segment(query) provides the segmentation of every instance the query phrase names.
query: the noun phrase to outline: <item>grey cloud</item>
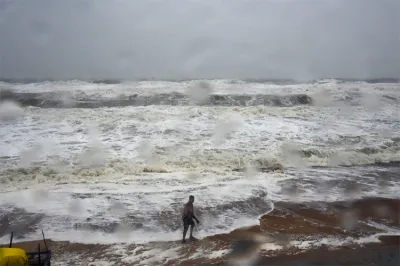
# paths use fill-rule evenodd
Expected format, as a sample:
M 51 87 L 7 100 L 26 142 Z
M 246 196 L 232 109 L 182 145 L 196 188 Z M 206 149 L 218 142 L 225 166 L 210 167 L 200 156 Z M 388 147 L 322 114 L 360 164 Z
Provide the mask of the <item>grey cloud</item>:
M 172 0 L 168 1 L 132 0 L 0 0 L 0 76 L 16 78 L 32 78 L 131 79 L 147 77 L 164 78 L 199 78 L 203 77 L 250 78 L 282 78 L 305 79 L 324 77 L 362 78 L 400 77 L 400 1 L 396 0 L 238 0 L 225 1 L 221 0 Z

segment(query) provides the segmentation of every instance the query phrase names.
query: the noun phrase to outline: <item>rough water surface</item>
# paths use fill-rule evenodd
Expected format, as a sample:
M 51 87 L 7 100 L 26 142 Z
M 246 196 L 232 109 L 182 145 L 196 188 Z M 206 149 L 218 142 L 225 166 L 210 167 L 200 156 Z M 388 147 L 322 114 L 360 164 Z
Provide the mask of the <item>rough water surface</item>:
M 278 258 L 290 254 L 306 259 L 301 253 L 324 249 L 329 250 L 348 246 L 379 245 L 382 234 L 399 235 L 400 139 L 400 97 L 397 80 L 381 81 L 320 80 L 307 83 L 240 80 L 189 80 L 179 81 L 101 82 L 67 81 L 23 82 L 0 82 L 0 240 L 7 244 L 10 232 L 16 232 L 16 241 L 23 242 L 38 239 L 42 228 L 55 248 L 57 265 L 67 265 L 74 260 L 84 261 L 82 265 L 129 265 L 141 263 L 145 265 L 178 265 L 182 263 L 225 263 L 232 259 L 239 260 Z M 195 205 L 201 223 L 194 232 L 201 241 L 185 246 L 180 245 L 181 231 L 180 210 L 190 194 L 196 196 Z M 228 253 L 243 246 L 248 251 L 240 255 Z M 248 238 L 254 234 L 260 235 L 257 243 Z

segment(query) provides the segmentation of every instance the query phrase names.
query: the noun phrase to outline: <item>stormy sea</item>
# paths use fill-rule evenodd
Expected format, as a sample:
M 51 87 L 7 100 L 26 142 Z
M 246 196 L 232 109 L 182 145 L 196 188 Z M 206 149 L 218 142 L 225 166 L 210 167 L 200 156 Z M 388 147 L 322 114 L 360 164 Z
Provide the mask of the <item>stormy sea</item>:
M 343 247 L 366 246 L 384 241 L 399 241 L 400 229 L 400 81 L 392 79 L 372 80 L 348 80 L 330 79 L 299 82 L 288 80 L 158 80 L 124 81 L 111 80 L 91 81 L 69 80 L 65 81 L 3 80 L 0 85 L 0 243 L 6 245 L 12 231 L 16 242 L 25 245 L 39 239 L 43 230 L 54 252 L 53 265 L 206 265 L 240 261 L 239 265 L 282 265 L 289 262 L 288 255 L 301 256 L 314 250 L 336 250 Z M 200 240 L 191 244 L 181 244 L 182 232 L 181 211 L 190 194 L 195 196 L 194 207 L 201 223 L 195 227 L 194 234 Z M 339 255 L 326 255 L 332 264 L 340 265 Z M 272 259 L 287 256 L 285 261 Z M 393 260 L 398 260 L 398 254 L 393 254 Z

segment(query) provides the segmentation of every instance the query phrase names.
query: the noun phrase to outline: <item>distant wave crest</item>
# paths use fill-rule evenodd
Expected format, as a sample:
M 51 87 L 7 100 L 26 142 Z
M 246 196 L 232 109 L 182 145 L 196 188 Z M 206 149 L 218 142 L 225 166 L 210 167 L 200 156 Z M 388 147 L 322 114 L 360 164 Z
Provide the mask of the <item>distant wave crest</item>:
M 129 106 L 167 105 L 189 105 L 194 104 L 188 95 L 181 93 L 164 93 L 149 95 L 140 95 L 136 94 L 128 95 L 123 95 L 113 98 L 94 99 L 83 97 L 74 99 L 64 93 L 58 92 L 32 93 L 22 93 L 5 90 L 0 93 L 0 100 L 11 100 L 17 102 L 23 106 L 31 106 L 45 108 L 65 108 L 69 107 L 78 108 L 122 107 Z M 212 94 L 200 104 L 196 103 L 197 105 L 214 106 L 256 106 L 258 105 L 291 107 L 289 106 L 312 104 L 312 99 L 308 95 L 302 94 L 278 95 L 252 94 L 253 95 L 225 94 L 224 95 Z

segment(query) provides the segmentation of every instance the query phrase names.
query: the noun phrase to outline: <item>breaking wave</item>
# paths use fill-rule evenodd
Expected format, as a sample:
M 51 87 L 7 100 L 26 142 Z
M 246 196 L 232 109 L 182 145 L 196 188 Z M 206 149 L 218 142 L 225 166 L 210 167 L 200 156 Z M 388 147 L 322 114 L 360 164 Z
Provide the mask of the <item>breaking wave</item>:
M 252 153 L 243 151 L 195 150 L 185 155 L 179 155 L 179 151 L 173 154 L 159 155 L 154 157 L 151 162 L 135 159 L 111 159 L 100 165 L 85 165 L 76 160 L 72 163 L 58 161 L 53 163 L 37 162 L 23 168 L 17 164 L 12 167 L 4 166 L 0 173 L 0 183 L 4 184 L 23 181 L 45 182 L 49 181 L 62 182 L 79 181 L 90 179 L 110 179 L 114 177 L 133 176 L 145 173 L 157 173 L 190 172 L 195 173 L 206 172 L 211 173 L 248 172 L 248 170 L 266 172 L 284 172 L 286 168 L 299 167 L 331 167 L 392 164 L 400 162 L 400 138 L 395 138 L 377 148 L 368 147 L 351 150 L 323 150 L 313 149 L 291 150 L 285 147 L 273 154 Z
M 2 91 L 0 94 L 0 100 L 11 100 L 16 102 L 23 106 L 29 106 L 45 108 L 90 108 L 113 107 L 139 106 L 158 105 L 190 105 L 194 104 L 188 95 L 180 93 L 164 93 L 149 95 L 140 95 L 136 94 L 128 95 L 123 95 L 113 98 L 93 99 L 84 97 L 75 99 L 63 93 L 20 93 L 8 91 Z M 301 105 L 312 104 L 312 98 L 305 94 L 283 95 L 270 95 L 260 94 L 246 95 L 230 94 L 224 95 L 212 94 L 200 104 L 196 102 L 196 105 L 211 106 L 255 106 L 260 105 L 289 107 L 297 105 Z
M 352 105 L 359 105 L 361 100 L 366 97 L 383 98 L 386 104 L 400 103 L 400 97 L 398 90 L 398 79 L 381 79 L 360 81 L 356 80 L 339 80 L 335 79 L 317 80 L 302 83 L 288 80 L 264 80 L 185 80 L 163 81 L 138 81 L 132 82 L 113 80 L 82 81 L 78 80 L 68 81 L 37 81 L 27 80 L 23 81 L 9 80 L 0 82 L 0 100 L 11 100 L 17 102 L 23 106 L 31 106 L 45 108 L 92 108 L 161 105 L 182 106 L 186 105 L 221 106 L 256 106 L 260 105 L 290 107 L 300 105 L 318 105 L 329 100 L 342 101 Z

